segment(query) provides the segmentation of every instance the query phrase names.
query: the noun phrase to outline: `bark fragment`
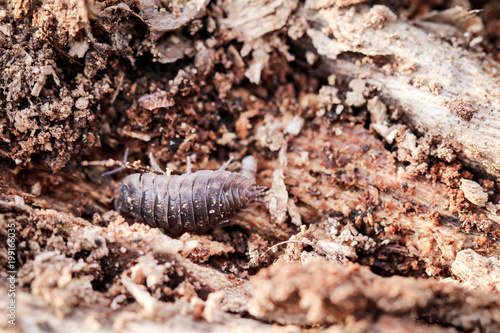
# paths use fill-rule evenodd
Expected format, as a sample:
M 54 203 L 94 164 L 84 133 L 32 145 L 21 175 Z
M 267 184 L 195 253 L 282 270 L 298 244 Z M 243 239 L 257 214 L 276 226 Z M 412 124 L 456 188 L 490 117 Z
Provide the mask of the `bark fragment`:
M 392 316 L 402 316 L 415 318 L 414 320 L 431 322 L 437 320 L 460 329 L 468 330 L 479 325 L 480 329 L 486 332 L 494 332 L 500 329 L 500 313 L 498 307 L 500 303 L 500 295 L 468 290 L 449 282 L 441 282 L 429 280 L 405 279 L 399 277 L 383 278 L 372 273 L 368 269 L 352 264 L 343 265 L 339 263 L 317 260 L 304 264 L 275 265 L 262 270 L 251 281 L 256 289 L 255 294 L 249 304 L 249 312 L 259 318 L 276 321 L 283 324 L 292 324 L 306 325 L 358 321 L 363 318 L 370 318 L 377 313 Z M 473 311 L 463 304 L 469 302 L 475 305 Z

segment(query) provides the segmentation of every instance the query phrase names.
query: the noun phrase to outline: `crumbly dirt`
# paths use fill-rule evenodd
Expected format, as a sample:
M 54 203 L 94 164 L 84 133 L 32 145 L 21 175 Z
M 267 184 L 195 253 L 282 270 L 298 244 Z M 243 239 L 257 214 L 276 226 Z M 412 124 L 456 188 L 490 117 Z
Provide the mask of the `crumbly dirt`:
M 401 109 L 363 79 L 350 80 L 317 66 L 320 56 L 301 46 L 307 27 L 300 2 L 258 1 L 242 16 L 244 2 L 204 1 L 196 0 L 157 2 L 165 8 L 157 12 L 155 1 L 17 1 L 0 2 L 0 240 L 6 244 L 9 225 L 15 225 L 17 284 L 17 326 L 0 323 L 0 328 L 17 331 L 98 331 L 171 330 L 218 331 L 223 330 L 369 332 L 445 332 L 468 331 L 497 332 L 500 328 L 500 203 L 500 183 L 490 174 L 466 167 L 454 138 L 426 133 L 426 128 L 413 128 Z M 232 155 L 235 161 L 228 169 L 244 172 L 269 189 L 262 204 L 254 203 L 222 225 L 211 230 L 170 237 L 159 230 L 119 215 L 113 208 L 114 190 L 130 169 L 146 170 L 151 152 L 161 166 L 183 174 L 189 156 L 195 170 L 217 169 Z M 391 10 L 379 7 L 380 21 L 366 23 L 369 30 L 388 20 L 408 19 L 434 22 L 452 29 L 438 36 L 459 48 L 479 36 L 472 26 L 482 23 L 480 48 L 494 61 L 498 61 L 500 7 L 493 2 L 455 1 L 404 1 L 387 3 Z M 454 7 L 456 3 L 482 12 L 456 25 L 446 23 L 449 13 L 433 14 Z M 467 122 L 474 118 L 473 101 L 464 95 L 449 110 Z M 119 165 L 125 150 L 129 148 L 128 170 L 113 176 L 108 185 L 99 174 Z M 6 269 L 0 270 L 0 308 L 7 308 L 8 274 Z M 371 1 L 325 1 L 322 6 L 354 9 Z M 10 257 L 6 246 L 0 249 L 0 266 L 6 268 Z M 390 59 L 374 58 L 369 61 L 381 64 L 381 72 Z M 339 56 L 356 59 L 358 55 L 348 52 Z

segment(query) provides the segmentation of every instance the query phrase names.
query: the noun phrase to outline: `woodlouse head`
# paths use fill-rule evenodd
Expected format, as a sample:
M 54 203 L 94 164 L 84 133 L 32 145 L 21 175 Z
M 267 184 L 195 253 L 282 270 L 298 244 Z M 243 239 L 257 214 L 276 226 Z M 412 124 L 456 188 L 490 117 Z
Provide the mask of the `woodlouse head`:
M 131 200 L 130 202 L 131 196 L 131 192 L 129 187 L 125 184 L 121 184 L 118 189 L 119 191 L 119 197 L 115 199 L 115 209 L 121 214 L 130 214 L 132 211 L 133 206 Z

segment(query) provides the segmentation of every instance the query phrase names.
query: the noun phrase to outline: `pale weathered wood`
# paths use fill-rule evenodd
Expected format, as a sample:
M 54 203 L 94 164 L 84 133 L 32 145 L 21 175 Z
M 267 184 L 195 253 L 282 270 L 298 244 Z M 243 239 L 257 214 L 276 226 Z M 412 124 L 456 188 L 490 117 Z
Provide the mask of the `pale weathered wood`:
M 368 84 L 376 88 L 381 96 L 391 105 L 400 107 L 413 126 L 421 133 L 439 135 L 445 139 L 458 143 L 461 147 L 461 158 L 469 165 L 479 170 L 485 171 L 495 178 L 500 177 L 500 107 L 499 64 L 484 54 L 454 46 L 433 36 L 411 23 L 400 20 L 387 8 L 383 6 L 368 7 L 362 5 L 358 7 L 359 13 L 353 7 L 346 9 L 330 8 L 315 8 L 318 2 L 310 1 L 303 12 L 310 25 L 307 33 L 318 53 L 327 59 L 329 74 L 336 74 L 355 79 L 363 79 Z M 346 52 L 353 52 L 366 57 L 365 61 L 338 59 L 339 55 Z M 382 67 L 370 60 L 376 57 L 384 57 L 388 63 Z

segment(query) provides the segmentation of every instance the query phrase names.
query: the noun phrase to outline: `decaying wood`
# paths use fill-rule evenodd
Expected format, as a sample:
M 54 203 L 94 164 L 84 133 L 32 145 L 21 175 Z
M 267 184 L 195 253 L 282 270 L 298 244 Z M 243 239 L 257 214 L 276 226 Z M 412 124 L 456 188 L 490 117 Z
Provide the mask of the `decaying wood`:
M 451 270 L 458 279 L 475 287 L 487 287 L 497 292 L 500 292 L 500 260 L 496 257 L 492 257 L 486 258 L 480 255 L 473 250 L 468 249 L 458 252 L 456 258 L 451 267 Z
M 110 315 L 108 308 L 99 308 L 100 312 L 95 311 L 98 307 L 89 308 L 81 307 L 76 309 L 70 314 L 62 318 L 47 315 L 45 303 L 33 298 L 31 294 L 21 291 L 18 296 L 19 312 L 23 319 L 19 325 L 21 331 L 32 332 L 40 331 L 40 327 L 46 330 L 52 330 L 56 332 L 71 332 L 75 331 L 88 332 L 98 332 L 109 333 L 118 331 L 133 332 L 144 330 L 150 332 L 178 331 L 209 332 L 219 332 L 227 330 L 260 332 L 265 333 L 273 332 L 294 333 L 304 332 L 300 327 L 291 325 L 283 326 L 271 326 L 262 322 L 251 319 L 247 319 L 221 311 L 212 306 L 209 312 L 206 306 L 200 317 L 195 317 L 175 314 L 175 307 L 167 305 L 172 311 L 166 321 L 154 321 L 141 318 L 137 307 L 131 306 L 124 309 L 123 314 L 113 326 L 116 315 Z M 380 318 L 343 324 L 332 325 L 328 328 L 331 332 L 364 331 L 372 329 L 390 333 L 412 332 L 419 333 L 453 333 L 458 331 L 452 328 L 442 328 L 430 325 L 409 323 L 404 319 L 388 316 L 381 316 Z M 7 289 L 0 285 L 0 305 L 7 305 L 6 293 Z M 10 329 L 2 322 L 0 328 L 5 329 Z
M 500 295 L 482 292 L 470 291 L 451 282 L 441 282 L 403 278 L 399 277 L 383 278 L 374 274 L 365 268 L 350 264 L 342 264 L 320 260 L 314 260 L 307 264 L 275 265 L 268 269 L 263 269 L 252 281 L 256 290 L 255 296 L 249 304 L 249 312 L 257 317 L 288 324 L 292 323 L 304 325 L 319 323 L 333 323 L 354 321 L 362 317 L 384 314 L 395 316 L 415 317 L 419 319 L 428 318 L 465 330 L 470 330 L 476 327 L 485 332 L 497 332 L 500 328 Z M 473 309 L 461 302 L 457 302 L 456 295 L 463 299 L 467 298 L 467 303 L 474 304 Z
M 0 119 L 0 240 L 5 240 L 7 224 L 15 223 L 18 257 L 18 314 L 21 330 L 123 332 L 168 330 L 298 332 L 307 329 L 340 332 L 443 332 L 472 331 L 497 332 L 500 328 L 500 213 L 499 196 L 500 163 L 499 64 L 479 48 L 478 36 L 485 31 L 481 19 L 467 8 L 452 8 L 411 21 L 387 8 L 361 0 L 259 1 L 138 1 L 130 3 L 50 0 L 39 2 L 18 0 L 8 9 L 0 9 L 0 106 L 7 116 Z M 199 234 L 186 233 L 176 239 L 113 212 L 114 193 L 102 181 L 99 173 L 116 164 L 126 146 L 137 161 L 126 164 L 127 170 L 149 170 L 141 160 L 150 152 L 175 173 L 184 173 L 187 155 L 196 160 L 195 169 L 215 169 L 232 154 L 237 162 L 230 171 L 241 170 L 269 189 L 265 198 L 268 205 L 255 206 L 233 218 L 230 224 Z M 3 280 L 0 286 L 0 308 L 7 307 L 7 287 Z M 6 250 L 1 249 L 0 264 L 7 262 Z M 111 186 L 117 184 L 125 175 L 117 175 Z
M 333 7 L 319 8 L 321 1 L 310 1 L 304 10 L 311 25 L 307 32 L 317 52 L 326 58 L 325 71 L 355 79 L 360 79 L 377 89 L 382 97 L 391 104 L 398 105 L 413 126 L 420 132 L 432 135 L 440 135 L 442 139 L 458 143 L 461 149 L 459 153 L 464 161 L 476 169 L 485 171 L 495 178 L 500 177 L 500 122 L 500 91 L 498 79 L 499 64 L 486 56 L 454 46 L 433 36 L 416 26 L 398 19 L 387 7 L 381 6 L 368 7 L 359 6 L 360 12 L 354 11 L 355 7 L 340 9 Z M 367 57 L 361 63 L 337 58 L 344 52 L 353 52 Z M 383 66 L 376 63 L 373 59 L 379 57 L 387 59 Z
M 363 253 L 368 256 L 361 260 L 385 271 L 390 265 L 398 273 L 422 270 L 431 275 L 442 274 L 449 271 L 459 251 L 474 248 L 484 260 L 497 258 L 500 253 L 498 242 L 500 220 L 496 213 L 467 203 L 456 185 L 455 190 L 431 178 L 444 176 L 435 174 L 431 177 L 415 176 L 403 171 L 402 167 L 385 148 L 383 144 L 368 131 L 360 126 L 324 126 L 318 121 L 314 129 L 304 128 L 299 135 L 288 142 L 287 164 L 284 170 L 284 180 L 286 191 L 270 192 L 270 196 L 284 197 L 282 201 L 287 202 L 289 196 L 294 197 L 298 205 L 287 207 L 291 216 L 297 209 L 306 224 L 312 224 L 304 235 L 307 241 L 313 243 L 331 258 L 342 258 L 359 259 L 357 253 Z M 486 278 L 477 282 L 484 287 L 491 288 Z M 269 120 L 273 123 L 286 122 L 282 119 Z M 500 271 L 493 267 L 492 277 Z M 273 168 L 278 169 L 283 167 L 276 162 Z M 301 246 L 295 256 L 301 256 Z M 273 190 L 279 189 L 273 184 Z

